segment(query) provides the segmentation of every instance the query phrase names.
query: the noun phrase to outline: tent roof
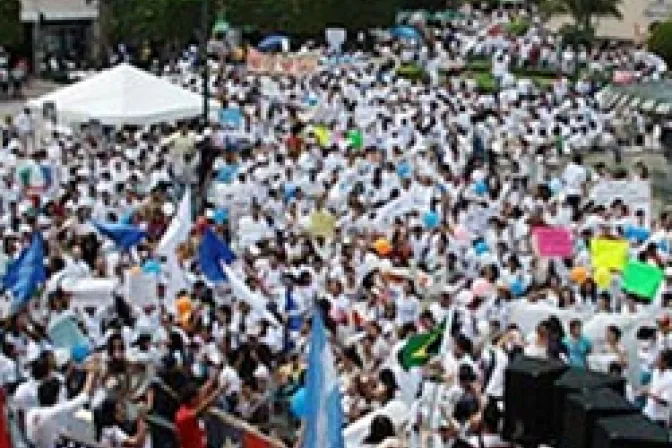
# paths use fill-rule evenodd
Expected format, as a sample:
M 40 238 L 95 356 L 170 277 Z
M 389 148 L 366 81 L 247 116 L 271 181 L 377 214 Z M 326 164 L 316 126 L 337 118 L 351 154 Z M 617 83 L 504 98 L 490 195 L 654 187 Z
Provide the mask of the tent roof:
M 167 122 L 196 117 L 202 113 L 202 95 L 191 92 L 128 64 L 121 64 L 77 83 L 32 100 L 28 103 L 31 108 L 41 109 L 45 103 L 51 102 L 55 104 L 59 121 L 71 123 L 84 122 L 93 119 L 98 120 L 105 125 L 135 125 L 142 126 L 162 122 Z M 213 108 L 218 108 L 212 101 Z

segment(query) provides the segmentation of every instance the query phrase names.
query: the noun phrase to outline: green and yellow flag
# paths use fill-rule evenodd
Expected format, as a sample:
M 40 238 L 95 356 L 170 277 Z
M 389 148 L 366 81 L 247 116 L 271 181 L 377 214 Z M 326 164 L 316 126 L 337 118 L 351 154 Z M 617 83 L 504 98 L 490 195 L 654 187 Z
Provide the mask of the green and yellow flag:
M 427 333 L 418 334 L 410 337 L 406 344 L 400 352 L 399 357 L 400 365 L 406 370 L 411 368 L 425 365 L 431 358 L 439 353 L 441 347 L 446 325 L 445 320 L 440 326 Z

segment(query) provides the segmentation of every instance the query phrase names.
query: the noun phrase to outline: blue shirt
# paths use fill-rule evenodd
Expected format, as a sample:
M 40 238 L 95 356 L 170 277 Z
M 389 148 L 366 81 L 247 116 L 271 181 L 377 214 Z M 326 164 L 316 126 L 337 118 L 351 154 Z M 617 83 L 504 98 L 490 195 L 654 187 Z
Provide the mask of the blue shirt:
M 577 339 L 570 337 L 566 337 L 563 342 L 567 348 L 569 357 L 569 364 L 574 367 L 578 367 L 587 368 L 587 357 L 593 347 L 590 340 L 583 336 L 581 336 Z

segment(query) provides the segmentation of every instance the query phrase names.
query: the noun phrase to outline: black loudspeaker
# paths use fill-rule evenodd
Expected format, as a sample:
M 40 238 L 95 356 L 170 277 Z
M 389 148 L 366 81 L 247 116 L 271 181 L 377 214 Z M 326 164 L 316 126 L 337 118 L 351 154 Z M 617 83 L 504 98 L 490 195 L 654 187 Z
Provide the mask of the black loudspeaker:
M 555 381 L 553 417 L 556 431 L 554 435 L 558 440 L 563 431 L 564 406 L 567 396 L 574 393 L 584 393 L 588 391 L 604 388 L 608 388 L 625 397 L 625 381 L 623 378 L 598 372 L 592 372 L 579 368 L 570 368 Z
M 505 386 L 504 401 L 505 405 L 504 436 L 507 440 L 527 445 L 536 445 L 550 441 L 554 426 L 553 415 L 554 382 L 566 371 L 567 366 L 558 361 L 543 360 L 523 357 L 519 357 L 510 363 L 505 373 Z
M 564 406 L 563 430 L 559 439 L 559 448 L 593 448 L 593 431 L 598 419 L 615 416 L 637 414 L 638 410 L 631 405 L 625 398 L 610 389 L 598 389 L 587 393 L 573 394 L 567 396 Z
M 598 420 L 593 433 L 593 443 L 592 448 L 670 448 L 670 439 L 665 429 L 660 426 L 655 424 L 641 414 L 633 414 L 633 415 L 610 417 Z

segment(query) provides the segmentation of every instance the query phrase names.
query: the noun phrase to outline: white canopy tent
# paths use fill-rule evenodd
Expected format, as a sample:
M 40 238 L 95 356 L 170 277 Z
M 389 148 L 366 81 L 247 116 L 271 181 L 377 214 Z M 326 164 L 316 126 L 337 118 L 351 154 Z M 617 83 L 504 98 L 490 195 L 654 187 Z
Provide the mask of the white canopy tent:
M 103 124 L 112 126 L 127 125 L 143 126 L 163 122 L 168 122 L 197 117 L 202 114 L 203 100 L 201 95 L 191 92 L 128 64 L 121 64 L 77 83 L 63 88 L 27 102 L 31 109 L 41 110 L 46 102 L 55 104 L 59 123 L 71 124 L 97 120 Z M 216 117 L 219 107 L 215 100 L 210 101 L 210 117 Z

